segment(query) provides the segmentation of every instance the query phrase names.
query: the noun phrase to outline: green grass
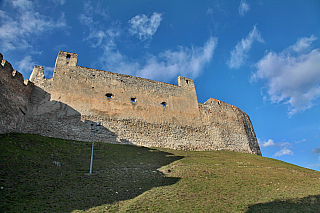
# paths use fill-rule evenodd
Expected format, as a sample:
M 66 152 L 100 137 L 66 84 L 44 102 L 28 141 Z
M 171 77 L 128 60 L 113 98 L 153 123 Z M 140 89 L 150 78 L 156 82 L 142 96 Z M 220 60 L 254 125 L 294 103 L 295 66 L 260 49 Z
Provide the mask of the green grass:
M 0 135 L 0 201 L 0 212 L 139 212 L 320 212 L 320 173 L 276 160 L 254 155 L 225 151 L 212 151 L 204 152 L 182 151 L 159 148 L 150 148 L 126 145 L 121 145 L 102 143 L 95 143 L 93 166 L 93 175 L 88 175 L 90 163 L 91 149 L 91 142 L 82 142 L 58 139 L 26 134 L 12 134 L 8 135 Z M 52 161 L 58 161 L 62 163 L 60 167 L 53 165 Z

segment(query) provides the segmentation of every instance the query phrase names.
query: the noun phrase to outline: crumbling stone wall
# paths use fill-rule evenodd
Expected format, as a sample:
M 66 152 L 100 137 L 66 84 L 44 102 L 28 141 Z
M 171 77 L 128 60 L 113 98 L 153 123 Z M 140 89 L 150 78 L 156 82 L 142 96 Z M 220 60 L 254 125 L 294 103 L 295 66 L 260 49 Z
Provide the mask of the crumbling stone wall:
M 190 122 L 194 123 L 199 122 L 199 113 L 196 93 L 193 81 L 183 77 L 179 77 L 179 86 L 136 77 L 132 76 L 97 70 L 84 67 L 76 66 L 77 58 L 77 54 L 60 52 L 57 59 L 54 72 L 52 79 L 45 79 L 43 73 L 43 67 L 36 66 L 30 77 L 31 81 L 51 95 L 51 100 L 59 101 L 67 104 L 78 111 L 83 115 L 94 116 L 107 116 L 111 119 L 134 119 L 143 120 L 152 123 Z
M 199 104 L 199 107 L 204 124 L 214 127 L 214 140 L 217 144 L 220 149 L 232 150 L 234 151 L 261 154 L 260 150 L 252 124 L 248 115 L 242 111 L 238 108 L 229 104 L 216 99 L 211 98 L 203 104 Z
M 32 89 L 33 89 L 33 83 L 23 79 L 22 74 L 12 68 L 12 66 L 7 60 L 3 60 L 3 56 L 0 52 L 0 59 L 1 63 L 0 68 L 0 127 L 0 133 L 5 133 L 15 131 L 20 131 L 24 124 L 26 115 L 28 112 L 28 104 Z
M 101 122 L 102 128 L 96 135 L 96 140 L 112 143 L 120 143 L 188 150 L 228 150 L 261 155 L 261 154 L 251 122 L 248 116 L 238 108 L 214 99 L 210 99 L 203 104 L 198 102 L 193 80 L 179 76 L 178 85 L 174 85 L 141 78 L 77 66 L 77 54 L 60 51 L 56 61 L 54 73 L 51 79 L 44 79 L 43 67 L 36 65 L 29 79 L 35 84 L 28 100 L 28 112 L 25 117 L 25 124 L 20 131 L 54 137 L 87 141 L 91 141 L 90 121 Z

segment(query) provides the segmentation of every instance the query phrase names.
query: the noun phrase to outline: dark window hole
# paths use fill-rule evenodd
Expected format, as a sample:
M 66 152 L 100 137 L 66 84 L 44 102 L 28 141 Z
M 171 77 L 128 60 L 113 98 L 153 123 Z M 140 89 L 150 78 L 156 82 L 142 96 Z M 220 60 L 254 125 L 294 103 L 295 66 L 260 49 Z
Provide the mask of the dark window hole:
M 161 104 L 164 108 L 167 104 L 166 102 L 162 102 Z
M 136 101 L 136 97 L 131 97 L 132 104 L 133 103 L 137 102 Z
M 69 54 L 67 54 L 66 59 L 70 59 L 71 57 L 71 55 Z
M 106 93 L 105 97 L 106 96 L 108 98 L 113 98 L 114 95 L 111 93 Z
M 187 85 L 189 82 L 189 80 L 186 80 Z

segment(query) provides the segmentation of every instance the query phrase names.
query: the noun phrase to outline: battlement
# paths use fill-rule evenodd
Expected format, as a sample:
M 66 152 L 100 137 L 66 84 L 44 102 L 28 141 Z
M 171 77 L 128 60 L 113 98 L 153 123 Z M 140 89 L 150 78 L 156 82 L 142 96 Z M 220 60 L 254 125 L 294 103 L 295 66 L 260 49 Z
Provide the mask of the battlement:
M 0 110 L 0 133 L 4 133 L 12 131 L 19 131 L 23 125 L 25 120 L 25 117 L 28 112 L 28 105 L 31 94 L 34 87 L 34 84 L 27 79 L 24 79 L 21 73 L 13 69 L 12 65 L 8 61 L 4 60 L 2 54 L 0 53 L 1 64 L 0 67 L 0 103 L 1 101 Z
M 30 95 L 34 84 L 27 79 L 24 79 L 22 74 L 19 72 L 13 69 L 12 65 L 7 61 L 3 60 L 3 56 L 0 52 L 1 65 L 0 66 L 0 74 L 2 77 L 0 80 L 3 84 L 10 88 L 10 90 L 14 92 L 18 95 L 26 96 Z

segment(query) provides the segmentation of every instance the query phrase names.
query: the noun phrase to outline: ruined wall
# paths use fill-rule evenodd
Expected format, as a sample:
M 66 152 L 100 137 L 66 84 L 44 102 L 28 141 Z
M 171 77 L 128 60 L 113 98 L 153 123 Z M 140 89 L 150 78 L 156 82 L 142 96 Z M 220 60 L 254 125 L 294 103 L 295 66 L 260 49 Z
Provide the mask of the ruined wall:
M 101 116 L 112 119 L 130 119 L 141 120 L 153 123 L 167 123 L 177 122 L 181 123 L 190 122 L 194 123 L 199 122 L 199 115 L 197 98 L 194 85 L 192 80 L 183 77 L 179 77 L 179 86 L 164 83 L 120 74 L 92 69 L 76 66 L 77 60 L 77 54 L 60 52 L 56 62 L 54 74 L 52 79 L 48 80 L 43 78 L 43 71 L 41 67 L 36 67 L 29 79 L 44 90 L 51 94 L 51 100 L 59 101 L 67 104 L 82 114 L 90 116 Z
M 91 121 L 101 122 L 102 128 L 96 135 L 96 140 L 112 143 L 120 143 L 188 150 L 228 150 L 261 155 L 251 122 L 248 116 L 238 108 L 214 99 L 210 99 L 205 104 L 198 103 L 193 80 L 179 76 L 178 81 L 178 86 L 161 82 L 125 75 L 77 66 L 77 54 L 60 51 L 56 61 L 54 73 L 52 79 L 45 79 L 42 67 L 36 65 L 29 79 L 35 83 L 28 104 L 28 111 L 25 124 L 20 131 L 54 137 L 90 141 L 92 136 L 89 129 Z
M 250 120 L 249 116 L 238 108 L 229 104 L 216 99 L 211 98 L 203 104 L 199 104 L 199 107 L 204 125 L 214 127 L 213 136 L 213 140 L 217 146 L 221 149 L 231 150 L 241 152 L 253 153 L 261 155 L 260 149 L 257 141 L 255 133 Z
M 7 60 L 3 60 L 3 56 L 0 52 L 0 59 L 1 63 L 0 68 L 0 119 L 0 133 L 5 133 L 15 131 L 19 131 L 23 125 L 25 121 L 26 114 L 28 113 L 28 103 L 33 87 L 33 83 L 29 82 L 28 80 L 24 80 L 22 74 L 13 69 L 11 65 Z

